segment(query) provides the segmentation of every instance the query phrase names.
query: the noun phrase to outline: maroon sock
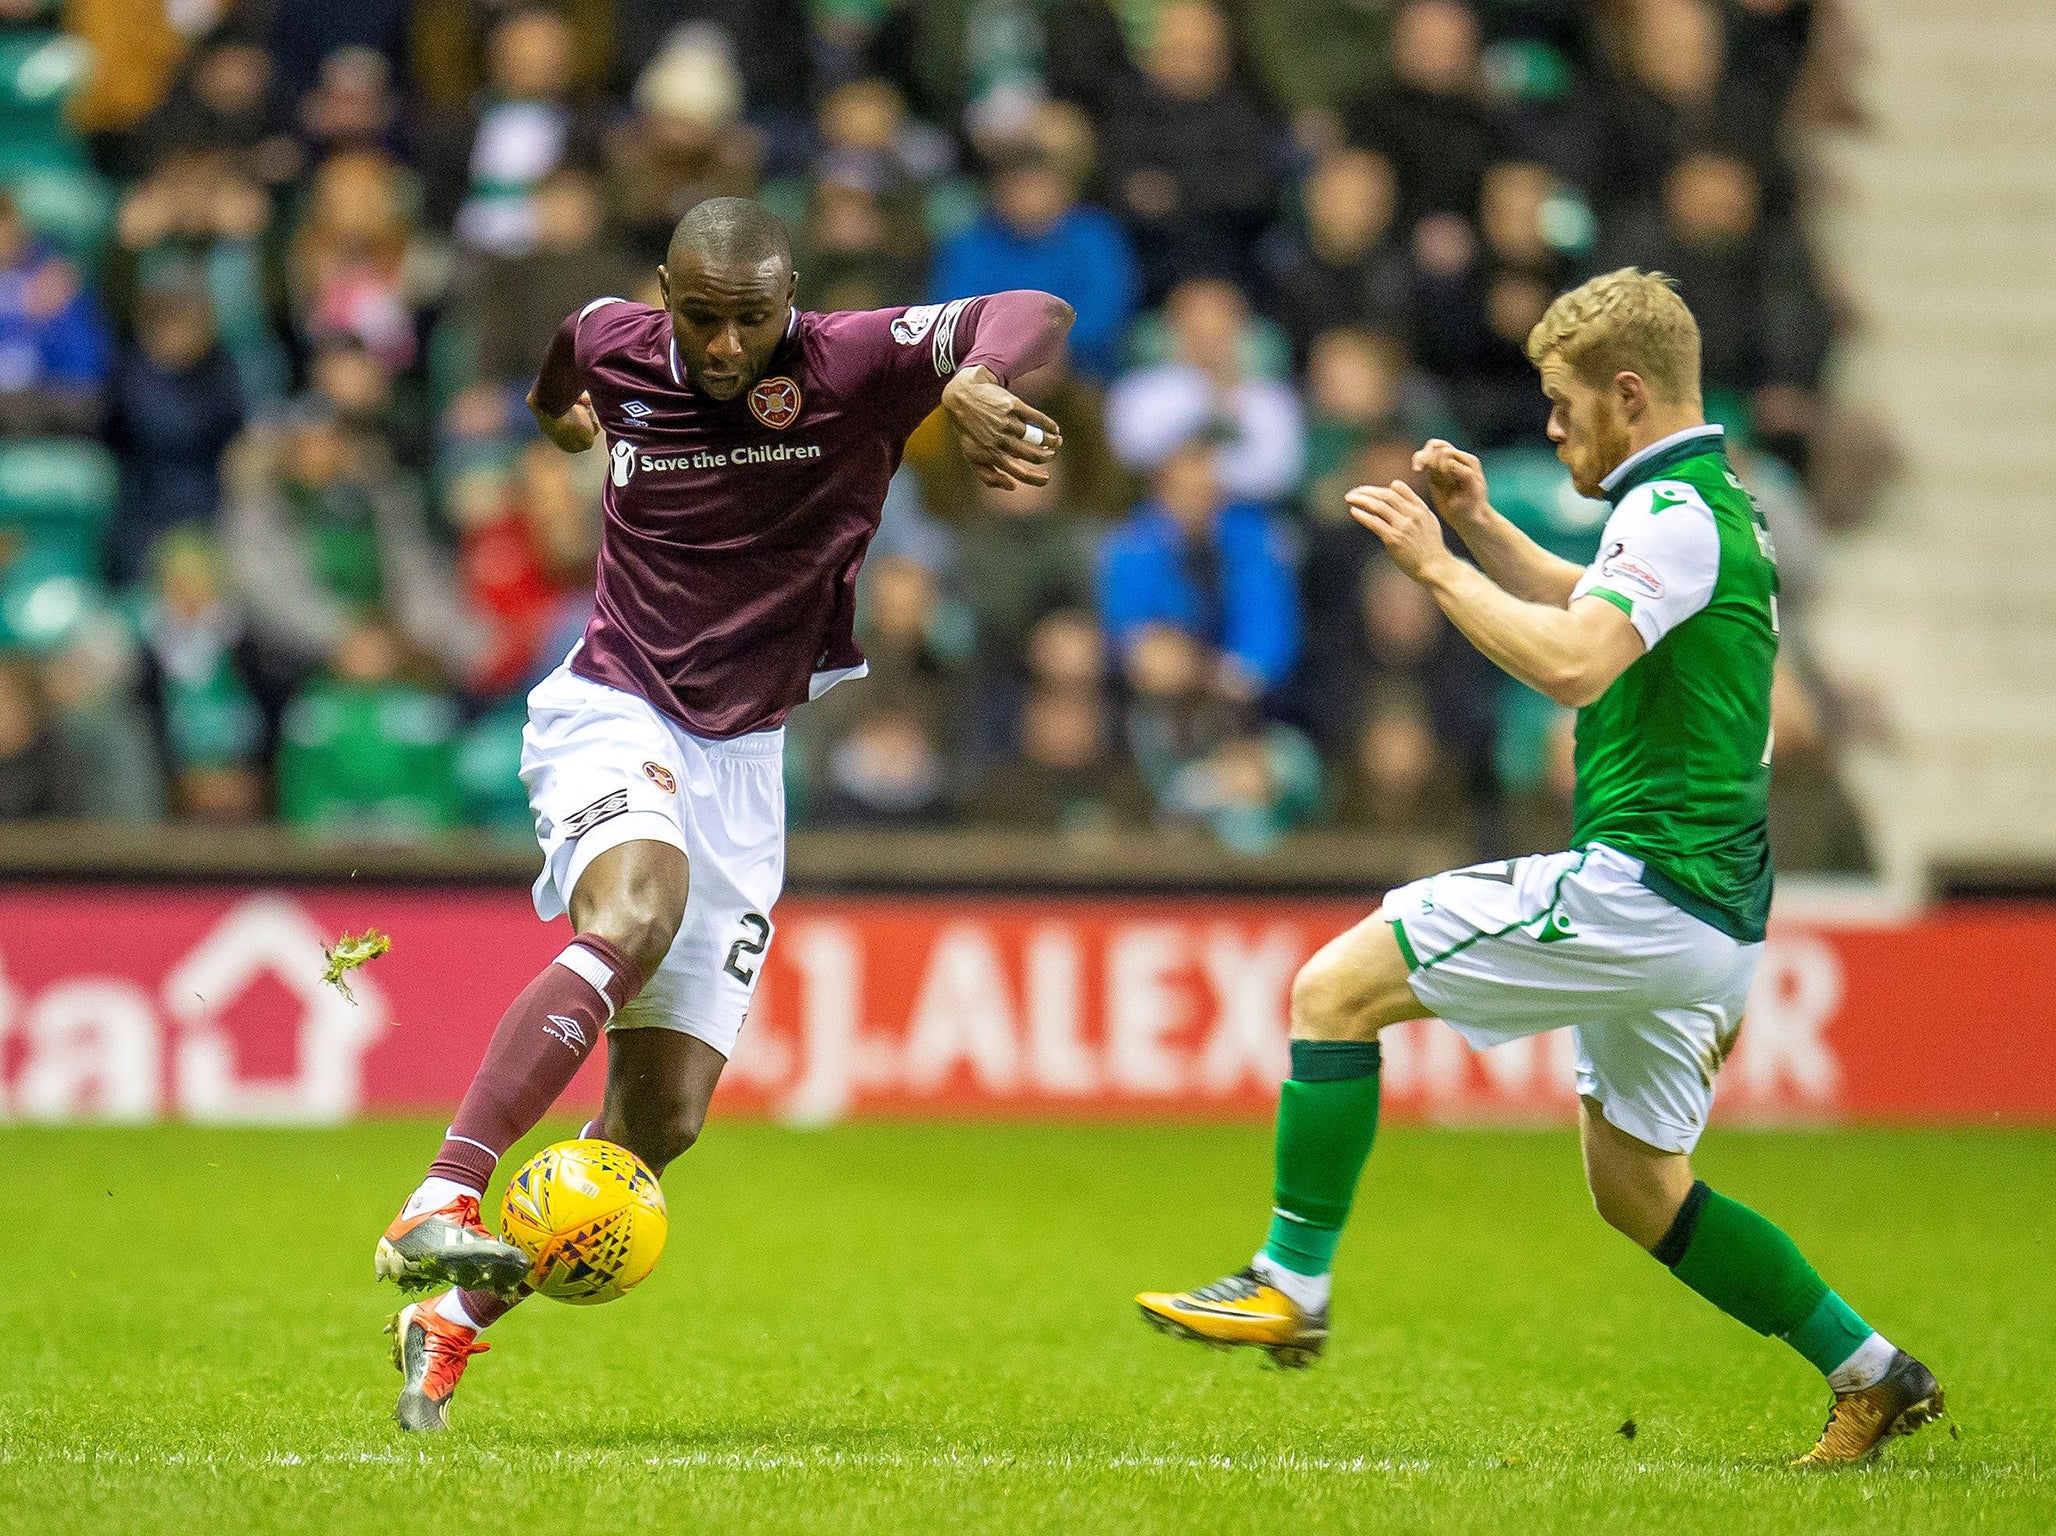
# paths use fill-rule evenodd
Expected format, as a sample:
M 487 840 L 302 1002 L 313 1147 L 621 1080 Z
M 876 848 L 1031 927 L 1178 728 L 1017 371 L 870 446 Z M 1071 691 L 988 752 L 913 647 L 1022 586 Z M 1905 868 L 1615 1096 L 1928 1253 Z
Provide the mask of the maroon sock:
M 530 983 L 504 1013 L 428 1174 L 484 1190 L 501 1156 L 541 1120 L 597 1044 L 609 1018 L 639 992 L 645 980 L 618 946 L 595 935 L 581 935 Z
M 496 1322 L 521 1301 L 527 1293 L 511 1297 L 503 1297 L 491 1291 L 475 1289 L 460 1289 L 458 1294 L 465 1311 L 481 1330 Z

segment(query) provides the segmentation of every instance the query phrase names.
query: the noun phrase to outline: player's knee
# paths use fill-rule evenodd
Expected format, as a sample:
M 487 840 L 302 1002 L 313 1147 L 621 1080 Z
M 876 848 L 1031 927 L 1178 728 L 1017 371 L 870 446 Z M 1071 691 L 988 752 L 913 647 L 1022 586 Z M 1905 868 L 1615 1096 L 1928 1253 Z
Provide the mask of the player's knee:
M 653 878 L 628 883 L 609 895 L 594 913 L 589 926 L 582 930 L 599 933 L 625 952 L 645 976 L 654 972 L 665 958 L 681 924 L 684 910 L 684 894 L 669 890 Z
M 1644 1171 L 1595 1168 L 1588 1170 L 1588 1182 L 1595 1209 L 1605 1223 L 1645 1249 L 1656 1247 L 1674 1217 L 1679 1203 L 1665 1179 Z
M 1421 1010 L 1409 987 L 1403 959 L 1386 933 L 1358 928 L 1325 945 L 1296 973 L 1290 995 L 1291 1032 L 1296 1039 L 1371 1040 L 1387 1025 L 1417 1016 Z
M 1605 1177 L 1595 1176 L 1587 1180 L 1595 1211 L 1606 1224 L 1626 1234 L 1635 1225 L 1634 1206 L 1617 1184 Z
M 1299 1038 L 1325 1038 L 1336 1010 L 1336 998 L 1331 978 L 1327 974 L 1320 955 L 1316 954 L 1298 969 L 1294 976 L 1289 993 L 1289 1017 L 1293 1036 Z
M 1369 1039 L 1379 1026 L 1363 1007 L 1358 980 L 1344 960 L 1329 949 L 1323 949 L 1302 966 L 1294 978 L 1290 994 L 1291 1029 L 1294 1038 L 1332 1040 Z
M 683 920 L 689 887 L 689 870 L 682 850 L 660 842 L 638 839 L 600 853 L 577 882 L 570 899 L 570 915 L 578 933 L 601 936 L 622 950 L 645 976 L 652 975 L 665 958 Z
M 615 1111 L 608 1116 L 606 1127 L 608 1137 L 632 1151 L 658 1175 L 696 1143 L 703 1125 L 703 1114 L 691 1105 L 680 1103 L 662 1103 Z

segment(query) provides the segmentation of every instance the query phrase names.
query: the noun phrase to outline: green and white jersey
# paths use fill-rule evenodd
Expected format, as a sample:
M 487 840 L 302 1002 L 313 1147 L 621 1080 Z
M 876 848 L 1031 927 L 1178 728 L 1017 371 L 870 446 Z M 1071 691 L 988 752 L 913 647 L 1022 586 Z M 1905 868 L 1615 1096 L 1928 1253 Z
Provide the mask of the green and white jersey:
M 1633 621 L 1648 650 L 1577 717 L 1574 848 L 1600 843 L 1643 860 L 1648 888 L 1743 943 L 1762 939 L 1773 886 L 1766 818 L 1771 759 L 1771 694 L 1777 639 L 1775 551 L 1752 498 L 1727 464 L 1721 427 L 1707 424 L 1670 435 L 1624 461 L 1601 484 L 1612 510 L 1597 557 L 1573 590 L 1615 604 Z

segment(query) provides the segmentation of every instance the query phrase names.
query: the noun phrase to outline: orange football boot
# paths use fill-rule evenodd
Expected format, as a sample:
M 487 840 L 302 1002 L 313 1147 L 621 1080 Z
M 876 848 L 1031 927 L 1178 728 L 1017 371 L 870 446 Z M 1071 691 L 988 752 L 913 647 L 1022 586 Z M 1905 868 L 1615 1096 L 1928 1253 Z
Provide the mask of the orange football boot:
M 395 1408 L 395 1417 L 401 1428 L 409 1432 L 438 1431 L 448 1428 L 449 1405 L 470 1357 L 490 1349 L 476 1331 L 439 1316 L 432 1301 L 410 1303 L 386 1324 L 386 1331 L 393 1339 L 391 1355 L 405 1382 Z
M 435 1285 L 512 1294 L 528 1273 L 529 1259 L 522 1250 L 493 1236 L 482 1223 L 478 1198 L 465 1194 L 438 1208 L 409 1217 L 402 1211 L 379 1240 L 375 1253 L 375 1274 L 411 1292 Z

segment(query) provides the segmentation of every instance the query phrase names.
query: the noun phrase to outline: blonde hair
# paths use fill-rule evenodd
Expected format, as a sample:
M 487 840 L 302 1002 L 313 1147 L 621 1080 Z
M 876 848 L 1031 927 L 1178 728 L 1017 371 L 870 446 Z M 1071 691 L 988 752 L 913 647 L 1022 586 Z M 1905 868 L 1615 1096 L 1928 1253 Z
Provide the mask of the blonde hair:
M 1538 369 L 1552 353 L 1592 382 L 1605 382 L 1622 370 L 1638 373 L 1654 393 L 1677 403 L 1696 403 L 1700 397 L 1700 333 L 1695 319 L 1666 274 L 1627 267 L 1595 277 L 1555 298 L 1533 328 L 1526 341 L 1526 356 Z

